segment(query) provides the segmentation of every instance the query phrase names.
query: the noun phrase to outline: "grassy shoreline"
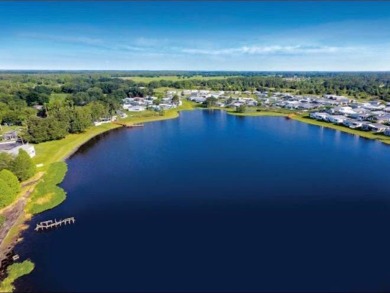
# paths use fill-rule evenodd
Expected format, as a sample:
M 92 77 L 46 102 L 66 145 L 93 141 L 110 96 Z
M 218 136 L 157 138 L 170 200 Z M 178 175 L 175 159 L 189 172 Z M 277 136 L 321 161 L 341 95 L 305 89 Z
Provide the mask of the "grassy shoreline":
M 286 112 L 262 111 L 258 112 L 254 112 L 238 113 L 231 111 L 227 111 L 228 114 L 236 116 L 249 117 L 262 117 L 266 116 L 273 117 L 287 117 L 294 120 L 304 123 L 318 126 L 340 131 L 346 133 L 356 135 L 363 138 L 374 140 L 376 140 L 385 144 L 390 144 L 390 137 L 382 134 L 377 134 L 370 132 L 354 129 L 352 129 L 343 125 L 339 125 L 328 122 L 315 120 L 307 116 L 302 115 L 291 112 L 292 113 Z
M 35 185 L 34 188 L 17 220 L 14 224 L 8 231 L 6 236 L 0 244 L 0 256 L 17 244 L 21 233 L 28 227 L 27 223 L 34 215 L 56 207 L 66 199 L 66 192 L 58 186 L 62 181 L 66 174 L 67 170 L 65 160 L 73 154 L 84 144 L 93 138 L 108 131 L 122 127 L 116 124 L 108 123 L 96 127 L 92 126 L 83 133 L 77 134 L 71 134 L 61 140 L 45 142 L 40 144 L 35 145 L 37 155 L 34 159 L 35 164 L 42 166 L 37 169 L 41 173 L 45 173 Z M 143 113 L 138 113 L 121 120 L 122 122 L 139 123 L 145 123 L 173 119 L 179 117 L 179 111 L 191 110 L 194 109 L 191 103 L 186 103 L 178 109 L 166 111 L 163 116 L 157 114 L 153 112 Z M 14 289 L 13 282 L 18 278 L 31 272 L 35 265 L 30 261 L 21 263 L 16 263 L 9 267 L 10 277 L 6 277 L 0 284 L 0 288 L 6 288 L 9 292 Z M 15 270 L 24 272 L 14 274 Z
M 4 243 L 12 243 L 12 240 L 19 237 L 21 232 L 26 228 L 26 222 L 30 220 L 33 215 L 55 207 L 62 203 L 65 199 L 65 191 L 57 186 L 63 179 L 67 171 L 65 160 L 73 154 L 84 144 L 93 138 L 103 133 L 122 127 L 119 125 L 111 123 L 95 127 L 90 127 L 86 132 L 79 134 L 71 134 L 61 140 L 47 142 L 35 145 L 37 155 L 34 159 L 35 164 L 43 164 L 39 171 L 47 172 L 36 186 L 24 210 L 20 215 L 18 221 L 10 229 L 0 245 L 0 251 Z M 325 122 L 318 121 L 304 116 L 296 114 L 272 111 L 266 111 L 239 113 L 223 108 L 219 108 L 215 107 L 210 109 L 222 110 L 231 115 L 245 117 L 286 117 L 301 122 L 324 127 L 380 141 L 386 144 L 390 144 L 390 137 L 352 129 L 346 127 Z M 182 106 L 174 110 L 169 110 L 162 116 L 152 112 L 140 113 L 136 113 L 122 120 L 123 122 L 138 123 L 143 123 L 173 119 L 179 117 L 179 112 L 198 109 L 211 110 L 206 108 L 199 108 L 196 104 L 185 101 Z M 10 279 L 7 278 L 0 284 L 0 288 L 3 288 L 5 280 L 7 288 L 12 288 L 13 281 L 24 274 L 17 274 Z M 31 272 L 34 266 L 28 263 L 25 275 Z M 40 200 L 42 206 L 36 205 Z M 58 164 L 55 169 L 51 166 Z M 50 176 L 56 179 L 50 180 Z M 61 161 L 62 166 L 58 165 Z
M 327 122 L 321 121 L 298 115 L 293 115 L 289 117 L 294 120 L 313 125 L 324 127 L 335 130 L 338 130 L 345 133 L 356 135 L 363 138 L 374 140 L 376 140 L 385 144 L 390 144 L 390 137 L 382 134 L 377 134 L 360 130 L 352 129 L 342 125 L 338 125 Z

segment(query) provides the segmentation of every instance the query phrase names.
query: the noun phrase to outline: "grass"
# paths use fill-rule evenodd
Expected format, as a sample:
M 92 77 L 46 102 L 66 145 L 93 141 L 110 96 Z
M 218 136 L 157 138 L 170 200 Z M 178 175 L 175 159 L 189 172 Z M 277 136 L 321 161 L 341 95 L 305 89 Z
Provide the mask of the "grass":
M 34 267 L 34 262 L 33 264 L 30 260 L 26 260 L 20 263 L 15 263 L 11 265 L 7 268 L 7 276 L 0 285 L 0 292 L 13 292 L 15 288 L 13 284 L 15 280 L 21 277 L 30 273 L 33 271 Z
M 89 140 L 97 135 L 110 130 L 121 126 L 109 123 L 94 127 L 90 127 L 86 132 L 78 134 L 69 134 L 66 138 L 59 140 L 46 142 L 35 145 L 35 149 L 37 154 L 33 161 L 37 164 L 42 164 L 44 165 L 42 170 L 47 170 L 48 166 L 52 163 L 64 160 L 73 152 L 79 147 Z
M 196 103 L 191 102 L 189 101 L 183 100 L 183 105 L 175 109 L 167 110 L 165 111 L 163 116 L 158 113 L 159 112 L 154 111 L 132 112 L 128 112 L 128 117 L 124 119 L 120 120 L 124 122 L 143 123 L 164 120 L 176 118 L 179 116 L 179 111 L 184 111 L 193 110 L 197 107 Z
M 175 92 L 179 91 L 178 89 L 169 87 L 158 87 L 160 88 L 155 88 L 154 91 L 157 95 L 157 93 L 164 94 L 168 91 L 177 91 Z
M 5 222 L 6 218 L 4 217 L 6 216 L 0 215 L 0 227 L 2 227 L 2 226 Z
M 65 162 L 55 162 L 50 165 L 43 179 L 39 182 L 30 198 L 28 203 L 26 207 L 26 212 L 33 214 L 37 214 L 42 212 L 53 208 L 62 203 L 66 198 L 66 192 L 61 188 L 56 185 L 61 183 L 64 178 L 67 171 L 67 166 Z
M 382 142 L 386 144 L 390 144 L 390 137 L 382 134 L 376 134 L 371 132 L 361 131 L 363 130 L 352 129 L 342 125 L 338 125 L 327 122 L 322 121 L 318 121 L 307 116 L 297 115 L 292 115 L 291 118 L 295 120 L 310 124 L 324 127 L 337 130 L 348 133 L 360 136 L 365 138 L 377 140 Z
M 236 113 L 233 108 L 225 111 L 229 114 L 239 116 L 282 116 L 289 117 L 292 119 L 309 124 L 320 126 L 336 130 L 355 135 L 369 139 L 377 140 L 386 144 L 390 144 L 390 137 L 382 134 L 377 134 L 356 129 L 352 129 L 343 125 L 338 125 L 331 123 L 322 121 L 318 121 L 313 119 L 306 115 L 300 115 L 295 113 L 291 111 L 281 109 L 275 110 L 261 109 L 260 113 L 256 111 L 251 111 L 243 113 Z
M 40 213 L 46 210 L 51 209 L 60 204 L 66 199 L 66 192 L 61 188 L 57 186 L 63 179 L 67 170 L 66 163 L 62 162 L 79 147 L 86 142 L 95 136 L 109 130 L 119 127 L 118 125 L 110 123 L 87 129 L 86 132 L 79 134 L 69 134 L 66 138 L 59 140 L 46 142 L 35 145 L 37 155 L 34 159 L 35 164 L 43 164 L 41 171 L 46 171 L 46 173 L 41 181 L 37 185 L 32 194 L 26 207 L 26 212 L 30 214 L 35 214 Z M 178 110 L 191 110 L 195 107 L 194 103 L 187 101 L 183 101 L 183 105 L 179 108 L 165 111 L 163 116 L 154 111 L 148 111 L 129 113 L 127 118 L 120 120 L 124 122 L 143 123 L 171 119 L 178 117 Z

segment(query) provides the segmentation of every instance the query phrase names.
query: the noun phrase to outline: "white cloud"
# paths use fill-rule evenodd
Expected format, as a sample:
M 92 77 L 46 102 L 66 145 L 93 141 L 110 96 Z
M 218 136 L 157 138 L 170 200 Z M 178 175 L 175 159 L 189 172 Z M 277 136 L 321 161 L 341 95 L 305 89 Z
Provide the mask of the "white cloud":
M 232 48 L 216 49 L 208 49 L 186 48 L 181 49 L 182 53 L 194 54 L 207 55 L 240 55 L 245 54 L 256 55 L 279 54 L 293 54 L 291 55 L 300 54 L 327 54 L 347 52 L 353 52 L 358 50 L 362 50 L 364 48 L 346 47 L 324 46 L 306 46 L 300 45 L 282 46 L 278 45 L 266 46 L 253 45 L 251 46 L 244 46 Z

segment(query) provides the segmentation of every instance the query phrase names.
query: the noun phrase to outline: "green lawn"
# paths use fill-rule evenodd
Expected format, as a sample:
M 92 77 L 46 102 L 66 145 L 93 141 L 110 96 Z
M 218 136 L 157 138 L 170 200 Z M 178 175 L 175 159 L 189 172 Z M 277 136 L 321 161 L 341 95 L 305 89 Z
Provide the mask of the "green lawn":
M 109 130 L 120 127 L 120 126 L 114 124 L 108 123 L 110 124 L 104 124 L 96 127 L 92 125 L 86 132 L 79 134 L 69 134 L 66 138 L 59 140 L 46 142 L 35 145 L 36 152 L 37 156 L 33 159 L 36 164 L 44 164 L 43 168 L 38 171 L 47 170 L 47 168 L 51 163 L 63 160 L 68 156 L 75 150 L 86 142 L 95 136 Z
M 29 213 L 36 214 L 53 208 L 62 203 L 66 199 L 66 194 L 65 190 L 57 186 L 64 178 L 67 171 L 67 166 L 65 162 L 55 162 L 50 165 L 46 173 L 43 178 L 38 184 L 35 189 L 26 207 L 26 211 Z
M 15 288 L 14 287 L 13 282 L 20 277 L 21 277 L 30 273 L 34 268 L 34 264 L 29 260 L 25 260 L 24 262 L 20 263 L 15 263 L 11 265 L 7 268 L 7 277 L 1 282 L 0 287 L 0 292 L 13 292 Z
M 167 91 L 180 91 L 180 89 L 173 88 L 167 87 L 158 87 L 160 88 L 155 88 L 154 90 L 155 94 L 159 93 L 162 94 L 166 94 Z
M 58 205 L 65 200 L 66 194 L 64 190 L 57 186 L 63 179 L 67 170 L 66 165 L 63 161 L 79 147 L 93 137 L 102 133 L 122 126 L 111 123 L 107 123 L 97 127 L 93 126 L 87 129 L 84 133 L 78 134 L 69 134 L 66 138 L 59 140 L 46 142 L 35 145 L 37 155 L 34 159 L 35 164 L 44 164 L 37 171 L 46 171 L 45 175 L 36 187 L 26 207 L 26 212 L 34 214 L 50 209 Z M 180 108 L 166 111 L 161 115 L 157 112 L 152 111 L 136 112 L 132 113 L 128 111 L 128 117 L 120 120 L 121 122 L 134 123 L 144 123 L 175 118 L 179 115 L 178 110 L 190 110 L 194 108 L 193 102 L 183 101 L 183 105 Z

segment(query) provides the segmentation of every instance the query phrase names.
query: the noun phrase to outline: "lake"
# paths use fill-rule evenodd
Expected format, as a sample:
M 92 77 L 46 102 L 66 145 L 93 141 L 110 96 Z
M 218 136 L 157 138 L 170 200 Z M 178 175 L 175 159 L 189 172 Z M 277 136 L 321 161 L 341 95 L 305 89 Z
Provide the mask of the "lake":
M 25 241 L 15 248 L 22 258 L 30 258 L 37 265 L 33 273 L 18 280 L 16 286 L 18 291 L 310 291 L 390 291 L 390 147 L 352 135 L 279 117 L 235 117 L 220 111 L 182 112 L 178 119 L 149 123 L 142 128 L 114 130 L 93 139 L 67 160 L 69 171 L 61 185 L 68 193 L 66 201 L 58 207 L 35 217 L 24 235 Z M 33 232 L 34 224 L 44 220 L 71 217 L 76 217 L 76 224 L 44 233 Z

